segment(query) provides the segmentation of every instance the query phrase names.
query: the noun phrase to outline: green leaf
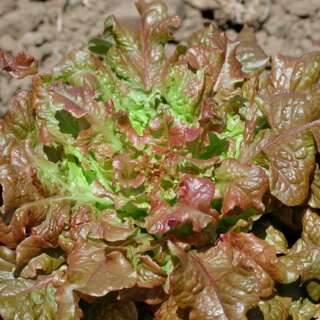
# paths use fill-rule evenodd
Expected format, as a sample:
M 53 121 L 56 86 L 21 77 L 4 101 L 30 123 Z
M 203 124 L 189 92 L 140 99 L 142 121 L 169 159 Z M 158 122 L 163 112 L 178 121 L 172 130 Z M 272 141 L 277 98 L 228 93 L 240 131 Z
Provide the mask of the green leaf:
M 317 305 L 312 303 L 307 299 L 299 299 L 291 304 L 290 309 L 290 316 L 291 314 L 293 320 L 306 320 L 317 319 L 320 315 L 320 305 Z
M 281 232 L 276 229 L 271 225 L 266 230 L 266 236 L 265 241 L 271 245 L 274 246 L 277 252 L 277 254 L 283 254 L 287 252 L 288 245 L 287 241 L 285 237 Z
M 66 58 L 54 67 L 52 71 L 52 76 L 54 80 L 62 80 L 72 85 L 81 86 L 85 84 L 89 85 L 91 89 L 96 89 L 99 85 L 98 77 L 101 63 L 99 63 L 100 60 L 95 56 L 86 51 L 79 50 L 69 54 Z
M 130 202 L 127 203 L 117 211 L 118 215 L 123 218 L 128 218 L 130 217 L 137 220 L 141 220 L 148 215 L 146 209 L 138 207 L 132 202 L 128 201 Z
M 269 300 L 259 302 L 259 307 L 263 314 L 264 318 L 264 320 L 287 320 L 289 316 L 289 309 L 291 302 L 291 298 L 285 297 L 275 296 L 275 297 Z
M 21 320 L 38 319 L 54 320 L 57 312 L 57 305 L 55 301 L 55 290 L 50 283 L 48 284 L 44 281 L 43 283 L 31 280 L 27 280 L 20 278 L 16 278 L 10 273 L 4 272 L 0 272 L 0 314 L 3 319 L 8 320 L 13 320 L 17 319 Z
M 287 320 L 289 315 L 292 320 L 306 320 L 317 319 L 320 314 L 320 306 L 312 303 L 307 299 L 300 299 L 295 301 L 291 301 L 291 298 L 285 297 L 276 296 L 269 300 L 259 302 L 259 306 L 264 316 L 264 320 Z
M 217 234 L 223 234 L 231 230 L 236 226 L 238 222 L 242 220 L 247 221 L 256 216 L 257 215 L 257 211 L 253 208 L 249 208 L 236 215 L 224 215 L 220 218 L 217 226 L 216 229 Z
M 92 52 L 101 55 L 105 55 L 112 46 L 112 44 L 104 39 L 96 38 L 95 39 L 91 39 L 88 44 L 88 49 Z
M 59 267 L 64 262 L 64 258 L 61 256 L 57 258 L 48 255 L 48 254 L 44 253 L 30 260 L 28 264 L 25 266 L 20 275 L 24 278 L 34 278 L 36 277 L 38 273 L 50 274 Z
M 15 252 L 12 250 L 11 250 L 5 246 L 0 246 L 0 270 L 2 271 L 9 272 L 13 272 L 15 268 L 15 264 L 16 258 Z
M 227 118 L 226 126 L 222 132 L 221 131 L 220 138 L 223 139 L 228 139 L 229 143 L 229 147 L 227 151 L 221 154 L 220 159 L 222 160 L 228 158 L 238 158 L 240 155 L 240 151 L 242 142 L 244 138 L 245 126 L 244 122 L 240 119 L 239 115 L 235 115 L 227 114 L 226 120 Z
M 167 77 L 164 82 L 163 95 L 168 103 L 169 103 L 170 109 L 174 117 L 179 119 L 183 122 L 189 124 L 193 124 L 195 112 L 201 98 L 204 88 L 204 75 L 203 71 L 199 70 L 194 73 L 185 65 L 178 65 L 170 69 Z
M 314 302 L 319 303 L 320 299 L 320 285 L 319 281 L 314 281 L 310 280 L 312 281 L 307 282 L 306 287 L 308 294 L 310 298 Z
M 62 111 L 58 111 L 55 115 L 55 117 L 58 121 L 61 132 L 64 133 L 69 134 L 76 138 L 78 135 L 80 131 L 80 126 L 77 120 L 68 112 L 64 110 L 60 110 Z
M 214 156 L 219 156 L 224 153 L 226 153 L 229 147 L 229 144 L 227 139 L 221 139 L 218 134 L 214 133 L 215 132 L 210 132 L 209 135 L 209 140 L 210 144 L 209 145 L 204 152 L 200 155 L 200 159 L 209 159 Z

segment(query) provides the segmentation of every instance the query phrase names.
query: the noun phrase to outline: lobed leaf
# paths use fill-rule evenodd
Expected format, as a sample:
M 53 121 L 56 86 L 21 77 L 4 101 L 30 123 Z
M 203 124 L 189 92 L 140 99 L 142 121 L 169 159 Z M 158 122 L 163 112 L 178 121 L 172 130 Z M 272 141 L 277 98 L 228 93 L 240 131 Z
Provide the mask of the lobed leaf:
M 252 164 L 243 164 L 235 159 L 225 159 L 222 163 L 220 167 L 214 172 L 217 180 L 217 186 L 223 196 L 223 203 L 222 212 L 227 213 L 236 207 L 240 207 L 242 209 L 246 209 L 251 207 L 255 207 L 259 210 L 263 210 L 264 206 L 262 202 L 262 198 L 268 187 L 268 179 L 264 170 L 259 166 Z
M 15 56 L 0 49 L 0 70 L 7 72 L 13 77 L 19 79 L 23 78 L 29 75 L 37 74 L 37 68 L 38 64 L 35 58 L 24 53 L 20 53 Z
M 181 308 L 191 308 L 190 319 L 245 319 L 247 311 L 256 305 L 261 298 L 270 296 L 272 293 L 273 281 L 268 272 L 270 270 L 265 261 L 255 257 L 256 251 L 258 247 L 254 247 L 249 236 L 245 234 L 241 235 L 247 243 L 242 247 L 234 247 L 235 244 L 240 242 L 230 234 L 230 238 L 224 239 L 215 246 L 203 253 L 186 253 L 180 248 L 171 244 L 172 253 L 178 257 L 180 261 L 180 265 L 176 268 L 170 276 L 170 293 L 177 305 Z M 266 249 L 269 246 L 265 244 Z

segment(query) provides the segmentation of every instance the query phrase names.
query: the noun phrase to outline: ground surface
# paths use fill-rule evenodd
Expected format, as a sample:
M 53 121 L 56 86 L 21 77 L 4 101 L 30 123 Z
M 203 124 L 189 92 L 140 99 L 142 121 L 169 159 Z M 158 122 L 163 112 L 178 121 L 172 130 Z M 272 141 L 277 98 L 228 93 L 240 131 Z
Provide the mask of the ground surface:
M 134 0 L 0 0 L 0 48 L 13 52 L 23 50 L 34 55 L 40 60 L 40 71 L 47 71 L 63 57 L 67 52 L 84 46 L 89 39 L 101 32 L 104 18 L 112 13 L 130 23 L 134 22 L 136 15 L 134 7 Z M 171 11 L 180 15 L 183 19 L 183 26 L 176 36 L 178 40 L 185 38 L 200 27 L 205 19 L 213 20 L 223 29 L 233 32 L 241 30 L 242 26 L 247 23 L 255 27 L 260 43 L 269 54 L 273 55 L 280 52 L 290 55 L 300 54 L 313 49 L 315 45 L 319 44 L 320 36 L 320 0 L 167 0 Z M 6 110 L 12 94 L 29 83 L 29 79 L 16 81 L 0 75 L 0 114 Z

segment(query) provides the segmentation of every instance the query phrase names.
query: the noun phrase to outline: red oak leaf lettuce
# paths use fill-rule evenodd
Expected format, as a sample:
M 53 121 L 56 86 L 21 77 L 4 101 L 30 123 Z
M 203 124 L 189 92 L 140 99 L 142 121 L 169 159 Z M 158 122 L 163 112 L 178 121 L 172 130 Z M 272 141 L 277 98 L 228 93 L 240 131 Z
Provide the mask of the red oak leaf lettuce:
M 30 88 L 13 97 L 10 108 L 0 121 L 0 317 L 4 320 L 23 319 L 88 319 L 155 319 L 160 320 L 245 319 L 260 308 L 266 319 L 310 319 L 319 315 L 320 280 L 319 239 L 319 206 L 320 86 L 320 53 L 316 51 L 296 58 L 279 55 L 271 59 L 259 45 L 253 31 L 248 26 L 232 38 L 209 23 L 184 42 L 174 45 L 173 31 L 180 26 L 180 18 L 169 14 L 167 6 L 160 0 L 139 0 L 135 3 L 141 20 L 137 28 L 127 26 L 112 15 L 106 19 L 102 36 L 89 42 L 89 49 L 72 52 L 49 73 L 34 75 Z M 36 59 L 25 54 L 13 55 L 0 50 L 0 70 L 19 78 L 36 73 Z M 307 293 L 295 300 L 284 296 L 282 287 L 295 281 Z

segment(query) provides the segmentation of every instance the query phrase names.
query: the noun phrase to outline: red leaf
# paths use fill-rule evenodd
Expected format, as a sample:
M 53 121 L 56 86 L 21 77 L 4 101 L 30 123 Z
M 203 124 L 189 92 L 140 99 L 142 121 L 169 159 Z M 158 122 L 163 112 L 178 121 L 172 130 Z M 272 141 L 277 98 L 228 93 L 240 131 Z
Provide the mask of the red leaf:
M 0 70 L 8 72 L 12 76 L 17 79 L 21 79 L 29 75 L 33 75 L 37 73 L 38 64 L 35 58 L 24 53 L 20 53 L 15 56 L 9 53 L 7 53 L 0 49 Z
M 211 202 L 213 199 L 215 191 L 215 187 L 212 181 L 208 178 L 202 178 L 190 176 L 185 176 L 178 191 L 178 196 L 181 201 L 187 205 L 200 210 L 207 213 L 210 213 L 211 206 Z

